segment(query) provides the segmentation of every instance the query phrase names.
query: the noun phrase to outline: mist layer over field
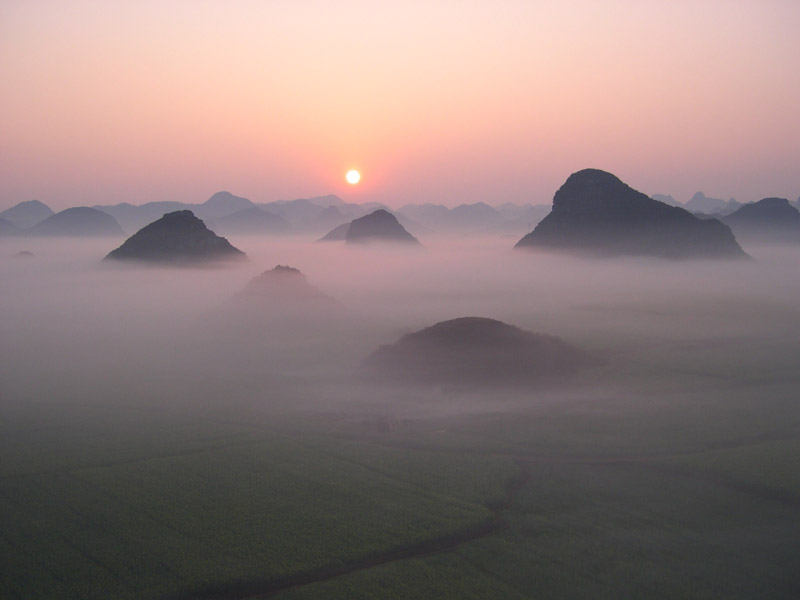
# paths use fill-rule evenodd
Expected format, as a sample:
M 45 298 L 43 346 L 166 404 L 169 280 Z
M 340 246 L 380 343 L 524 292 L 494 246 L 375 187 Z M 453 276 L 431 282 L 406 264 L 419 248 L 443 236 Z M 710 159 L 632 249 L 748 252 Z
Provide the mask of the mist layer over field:
M 790 597 L 799 584 L 788 566 L 795 563 L 800 482 L 797 477 L 800 311 L 796 248 L 753 250 L 754 261 L 589 260 L 512 250 L 513 240 L 501 238 L 423 239 L 422 249 L 315 243 L 302 238 L 241 238 L 230 239 L 250 260 L 206 268 L 150 267 L 102 262 L 113 241 L 4 240 L 0 246 L 0 392 L 3 429 L 4 550 L 19 570 L 8 591 L 41 598 L 65 586 L 96 598 L 113 588 L 120 597 L 237 597 L 301 585 L 299 598 L 338 597 L 355 588 L 366 597 L 389 585 L 399 597 L 528 597 L 531 589 L 553 596 L 641 594 L 658 587 L 665 597 L 713 595 Z M 492 317 L 533 332 L 553 334 L 599 359 L 563 387 L 488 391 L 364 383 L 357 375 L 364 360 L 381 345 L 443 320 L 466 316 Z M 255 276 L 280 264 L 299 268 L 315 287 L 339 302 L 311 312 L 296 302 L 239 305 L 236 297 Z M 47 556 L 51 588 L 32 558 Z
M 271 378 L 290 378 L 302 386 L 347 378 L 374 349 L 403 335 L 440 321 L 463 316 L 492 317 L 532 331 L 553 334 L 604 357 L 620 368 L 647 361 L 649 352 L 674 351 L 674 357 L 701 373 L 707 365 L 739 364 L 766 369 L 795 359 L 789 345 L 800 329 L 800 278 L 796 277 L 796 251 L 773 248 L 753 262 L 676 262 L 646 259 L 584 260 L 513 250 L 507 239 L 437 240 L 421 250 L 377 246 L 357 247 L 286 238 L 275 241 L 247 237 L 231 240 L 248 254 L 249 262 L 209 268 L 142 267 L 101 262 L 109 242 L 25 241 L 35 258 L 10 258 L 19 242 L 6 242 L 3 247 L 2 346 L 3 383 L 7 390 L 44 400 L 55 389 L 69 399 L 68 380 L 92 387 L 110 403 L 129 386 L 220 378 L 231 385 L 230 391 L 204 392 L 210 402 L 218 392 L 223 403 L 240 386 L 256 385 L 262 391 L 248 400 L 269 407 L 283 402 L 268 392 Z M 264 299 L 262 313 L 252 311 L 238 320 L 222 308 L 254 277 L 278 264 L 300 268 L 311 284 L 340 302 L 342 309 L 289 319 L 296 307 Z M 174 393 L 160 400 L 169 403 L 190 402 L 192 394 Z M 322 406 L 334 400 L 323 396 L 317 399 Z

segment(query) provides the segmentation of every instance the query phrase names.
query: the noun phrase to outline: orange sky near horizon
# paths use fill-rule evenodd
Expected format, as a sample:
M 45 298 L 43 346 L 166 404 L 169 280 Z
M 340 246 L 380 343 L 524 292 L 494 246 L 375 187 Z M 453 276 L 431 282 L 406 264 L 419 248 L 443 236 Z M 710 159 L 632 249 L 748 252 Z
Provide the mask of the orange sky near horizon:
M 397 208 L 405 203 L 520 202 L 547 203 L 569 174 L 586 167 L 604 168 L 645 193 L 668 193 L 685 202 L 698 189 L 712 196 L 749 201 L 775 195 L 795 200 L 800 194 L 800 38 L 800 1 L 776 0 L 497 2 L 214 2 L 210 1 L 64 2 L 4 1 L 0 15 L 0 209 L 34 197 L 54 207 L 162 200 L 201 202 L 221 189 L 261 202 L 334 193 L 354 202 L 381 201 Z M 343 176 L 353 167 L 364 177 L 358 186 L 349 186 Z

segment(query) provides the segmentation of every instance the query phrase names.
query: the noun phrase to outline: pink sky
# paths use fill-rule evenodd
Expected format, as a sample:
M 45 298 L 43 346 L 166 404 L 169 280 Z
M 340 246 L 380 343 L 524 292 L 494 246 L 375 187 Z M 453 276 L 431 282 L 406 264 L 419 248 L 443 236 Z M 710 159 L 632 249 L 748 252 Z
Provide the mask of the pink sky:
M 698 189 L 711 196 L 751 201 L 767 196 L 799 197 L 800 182 L 800 1 L 758 0 L 439 2 L 168 1 L 148 2 L 6 0 L 0 8 L 0 209 L 34 197 L 59 210 L 68 206 L 163 200 L 201 202 L 223 189 L 259 202 L 335 193 L 352 202 L 379 201 L 398 207 L 405 203 L 520 202 L 547 203 L 569 174 L 586 167 L 604 168 L 645 193 L 668 193 L 685 202 Z M 350 188 L 343 179 L 349 167 L 362 171 L 362 184 Z

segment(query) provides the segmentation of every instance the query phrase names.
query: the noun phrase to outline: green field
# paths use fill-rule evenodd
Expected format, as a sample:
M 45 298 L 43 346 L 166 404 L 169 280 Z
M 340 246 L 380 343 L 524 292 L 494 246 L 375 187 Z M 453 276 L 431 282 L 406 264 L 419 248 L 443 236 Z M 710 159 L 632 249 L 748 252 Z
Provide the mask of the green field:
M 424 418 L 390 417 L 356 408 L 331 415 L 320 411 L 268 412 L 172 411 L 153 405 L 6 404 L 3 409 L 0 475 L 1 598 L 237 598 L 273 594 L 277 598 L 551 598 L 569 597 L 746 598 L 793 598 L 800 587 L 800 479 L 797 461 L 800 433 L 790 384 L 719 387 L 716 402 L 693 391 L 673 391 L 646 402 L 659 383 L 634 385 L 630 391 L 582 402 L 580 396 L 511 410 L 429 415 Z
M 483 505 L 504 496 L 506 487 L 520 474 L 510 459 L 423 452 L 362 446 L 272 431 L 268 426 L 177 421 L 154 414 L 105 414 L 96 407 L 85 413 L 81 423 L 63 421 L 82 416 L 74 410 L 63 416 L 54 407 L 50 416 L 33 420 L 24 408 L 5 415 L 0 505 L 2 509 L 3 597 L 34 598 L 140 598 L 179 595 L 189 590 L 257 588 L 293 575 L 364 561 L 374 557 L 492 526 L 496 515 Z

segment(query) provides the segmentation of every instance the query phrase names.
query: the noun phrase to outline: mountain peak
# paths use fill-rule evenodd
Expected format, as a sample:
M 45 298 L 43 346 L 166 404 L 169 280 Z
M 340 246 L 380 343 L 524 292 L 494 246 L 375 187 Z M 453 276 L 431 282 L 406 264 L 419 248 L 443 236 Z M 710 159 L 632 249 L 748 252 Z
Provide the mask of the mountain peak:
M 124 232 L 113 217 L 102 211 L 90 207 L 80 206 L 66 209 L 50 216 L 29 229 L 27 233 L 32 235 L 51 236 L 123 236 Z
M 517 248 L 546 248 L 595 255 L 639 255 L 672 258 L 717 258 L 722 257 L 743 258 L 747 256 L 739 246 L 729 228 L 716 219 L 701 220 L 682 208 L 663 204 L 632 188 L 610 173 L 597 169 L 585 169 L 571 175 L 554 195 L 552 211 L 532 231 L 518 242 Z
M 800 213 L 786 198 L 768 197 L 753 203 L 745 204 L 731 214 L 723 218 L 724 222 L 732 228 L 738 238 L 747 243 L 772 244 L 785 243 L 800 244 Z
M 345 243 L 365 243 L 377 241 L 396 242 L 411 244 L 419 244 L 418 240 L 407 231 L 391 213 L 383 209 L 378 209 L 369 214 L 354 220 L 350 224 L 345 237 Z
M 156 221 L 146 226 L 129 238 L 118 248 L 109 253 L 106 259 L 135 260 L 162 262 L 214 261 L 215 260 L 245 257 L 244 253 L 232 246 L 225 238 L 218 236 L 206 227 L 204 223 L 189 210 L 181 210 L 166 214 Z
M 0 212 L 0 217 L 23 229 L 31 227 L 41 222 L 55 213 L 49 207 L 38 200 L 27 200 L 19 203 L 12 207 Z

